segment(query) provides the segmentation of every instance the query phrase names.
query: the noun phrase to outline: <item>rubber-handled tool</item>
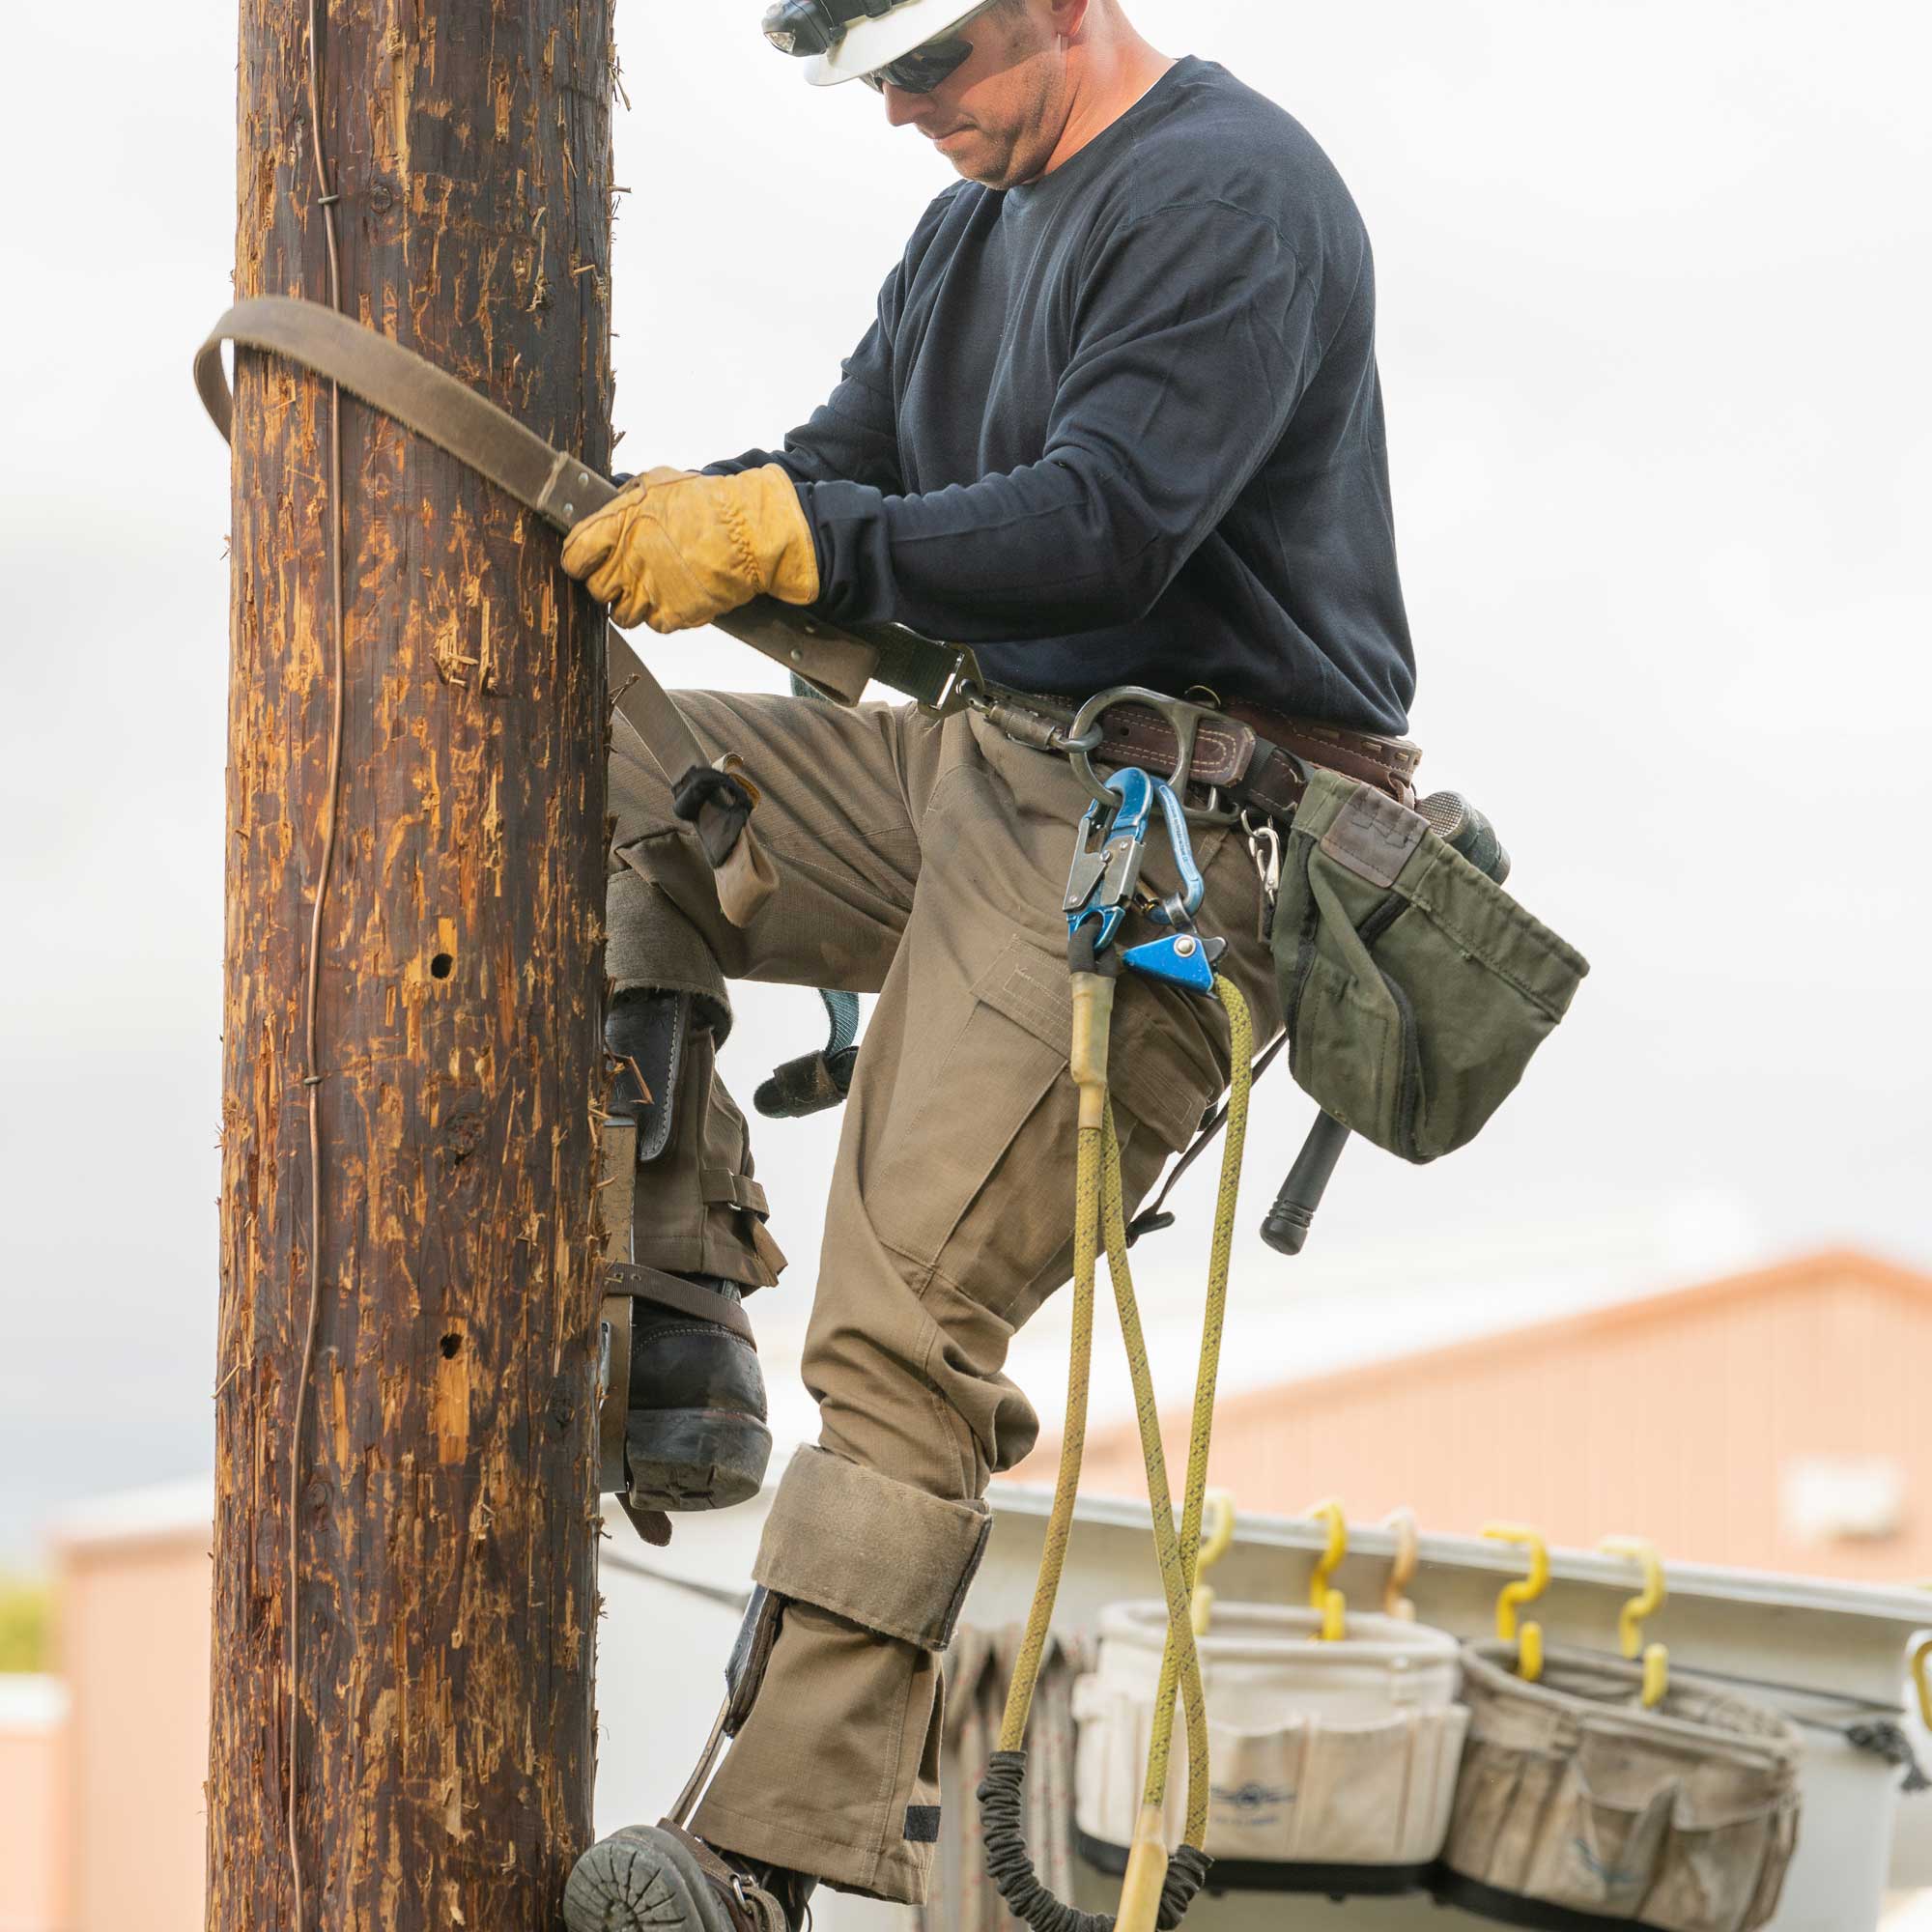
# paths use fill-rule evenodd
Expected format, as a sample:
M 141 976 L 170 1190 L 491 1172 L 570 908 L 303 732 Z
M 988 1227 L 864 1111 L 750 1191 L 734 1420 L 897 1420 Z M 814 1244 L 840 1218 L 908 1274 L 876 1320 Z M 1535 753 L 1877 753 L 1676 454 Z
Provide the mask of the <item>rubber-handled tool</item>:
M 1301 1252 L 1316 1212 L 1342 1151 L 1350 1138 L 1350 1129 L 1325 1112 L 1320 1114 L 1262 1226 L 1262 1238 L 1272 1250 L 1290 1257 Z
M 1273 1250 L 1290 1257 L 1300 1253 L 1350 1130 L 1326 1113 L 1319 1114 L 1261 1229 L 1263 1240 Z M 1489 818 L 1460 794 L 1445 791 L 1430 795 L 1415 809 L 1450 845 L 1500 886 L 1510 873 L 1511 861 Z
M 1458 793 L 1443 790 L 1421 801 L 1415 809 L 1440 837 L 1500 887 L 1507 881 L 1512 862 L 1488 817 Z

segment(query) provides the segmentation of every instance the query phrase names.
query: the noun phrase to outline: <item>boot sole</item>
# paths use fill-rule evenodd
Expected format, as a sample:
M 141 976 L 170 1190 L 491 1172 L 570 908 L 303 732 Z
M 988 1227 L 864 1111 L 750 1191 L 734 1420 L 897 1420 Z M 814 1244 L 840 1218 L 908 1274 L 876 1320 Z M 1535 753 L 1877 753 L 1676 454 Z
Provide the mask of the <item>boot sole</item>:
M 727 1912 L 688 1852 L 672 1838 L 651 1827 L 632 1827 L 593 1845 L 578 1860 L 566 1887 L 562 1909 L 568 1932 L 734 1932 Z
M 721 1509 L 743 1503 L 759 1493 L 771 1456 L 772 1438 L 768 1429 L 753 1418 L 734 1411 L 687 1409 L 632 1411 L 627 1424 L 627 1452 L 633 1500 L 640 1507 L 675 1514 Z

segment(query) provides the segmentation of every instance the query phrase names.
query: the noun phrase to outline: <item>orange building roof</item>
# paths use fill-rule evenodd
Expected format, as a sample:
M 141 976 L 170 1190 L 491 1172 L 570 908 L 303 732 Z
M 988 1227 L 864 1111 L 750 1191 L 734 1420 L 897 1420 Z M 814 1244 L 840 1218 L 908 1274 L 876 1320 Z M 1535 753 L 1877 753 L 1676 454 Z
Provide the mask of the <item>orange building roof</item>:
M 1932 1278 L 1854 1250 L 1829 1250 L 1763 1269 L 1441 1348 L 1232 1396 L 1219 1407 L 1211 1479 L 1250 1509 L 1293 1513 L 1331 1493 L 1361 1520 L 1408 1504 L 1429 1529 L 1469 1532 L 1497 1516 L 1532 1521 L 1554 1543 L 1588 1546 L 1606 1533 L 1641 1533 L 1683 1559 L 1873 1579 L 1932 1576 L 1932 1422 L 1921 1390 L 1932 1360 Z M 1138 1437 L 1131 1422 L 1095 1431 L 1087 1447 L 1087 1486 L 1101 1493 L 1144 1492 Z M 1184 1453 L 1186 1415 L 1182 1408 L 1162 1415 L 1171 1457 Z M 1050 1482 L 1057 1444 L 1043 1444 L 1018 1474 Z

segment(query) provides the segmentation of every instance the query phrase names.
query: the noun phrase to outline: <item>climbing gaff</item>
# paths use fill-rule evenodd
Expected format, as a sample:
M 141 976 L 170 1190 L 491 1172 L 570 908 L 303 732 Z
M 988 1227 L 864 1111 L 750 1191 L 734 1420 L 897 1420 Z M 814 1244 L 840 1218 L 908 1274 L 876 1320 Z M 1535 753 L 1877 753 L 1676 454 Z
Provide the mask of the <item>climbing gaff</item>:
M 1639 1537 L 1607 1537 L 1598 1545 L 1604 1553 L 1624 1557 L 1637 1564 L 1645 1577 L 1644 1589 L 1622 1606 L 1619 1615 L 1620 1651 L 1625 1660 L 1642 1662 L 1641 1706 L 1648 1711 L 1661 1707 L 1667 1693 L 1669 1681 L 1668 1649 L 1662 1642 L 1643 1643 L 1642 1623 L 1663 1606 L 1667 1594 L 1661 1559 L 1654 1545 Z
M 1528 1577 L 1506 1585 L 1498 1597 L 1495 1611 L 1495 1627 L 1498 1640 L 1518 1647 L 1518 1673 L 1523 1681 L 1534 1683 L 1542 1677 L 1544 1658 L 1543 1631 L 1539 1622 L 1520 1622 L 1520 1609 L 1542 1597 L 1549 1582 L 1549 1565 L 1546 1541 L 1535 1529 L 1512 1523 L 1490 1523 L 1481 1530 L 1484 1537 L 1528 1548 L 1530 1568 Z

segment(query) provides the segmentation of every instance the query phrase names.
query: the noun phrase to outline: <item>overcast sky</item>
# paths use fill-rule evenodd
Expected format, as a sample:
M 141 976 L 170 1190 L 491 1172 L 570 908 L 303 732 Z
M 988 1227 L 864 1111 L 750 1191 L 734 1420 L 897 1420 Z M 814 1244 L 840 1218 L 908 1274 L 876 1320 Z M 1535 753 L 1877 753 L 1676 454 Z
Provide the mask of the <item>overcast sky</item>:
M 1378 1346 L 1425 1338 L 1413 1293 L 1440 1275 L 1445 1307 L 1557 1305 L 1617 1260 L 1628 1288 L 1832 1240 L 1932 1266 L 1925 867 L 1932 389 L 1924 346 L 1932 237 L 1927 9 L 1877 0 L 1828 13 L 1792 0 L 1406 0 L 1304 10 L 1274 0 L 1136 0 L 1134 14 L 1161 47 L 1217 58 L 1302 118 L 1341 165 L 1374 234 L 1402 563 L 1418 653 L 1425 778 L 1477 797 L 1517 854 L 1516 890 L 1595 962 L 1571 1018 L 1481 1143 L 1421 1173 L 1358 1150 L 1296 1268 L 1244 1247 L 1236 1301 L 1362 1285 L 1363 1308 L 1397 1274 L 1409 1296 Z M 214 1302 L 228 463 L 187 383 L 189 353 L 227 301 L 233 251 L 235 8 L 100 2 L 12 12 L 0 254 L 7 384 L 0 471 L 4 651 L 0 1173 L 0 1557 L 20 1556 L 62 1499 L 208 1466 Z M 863 88 L 816 93 L 757 38 L 758 0 L 624 0 L 618 35 L 633 112 L 618 119 L 617 419 L 627 465 L 694 464 L 780 435 L 828 389 L 919 210 L 951 174 Z M 767 1128 L 760 1159 L 795 1269 L 760 1320 L 794 1332 L 808 1298 L 833 1126 Z M 742 1092 L 818 1023 L 810 994 L 752 989 L 727 1062 Z M 666 680 L 765 686 L 764 662 L 712 635 L 652 647 Z M 1307 1107 L 1284 1082 L 1258 1109 L 1250 1225 L 1300 1135 Z M 1200 1208 L 1148 1269 L 1157 1290 L 1196 1271 Z

